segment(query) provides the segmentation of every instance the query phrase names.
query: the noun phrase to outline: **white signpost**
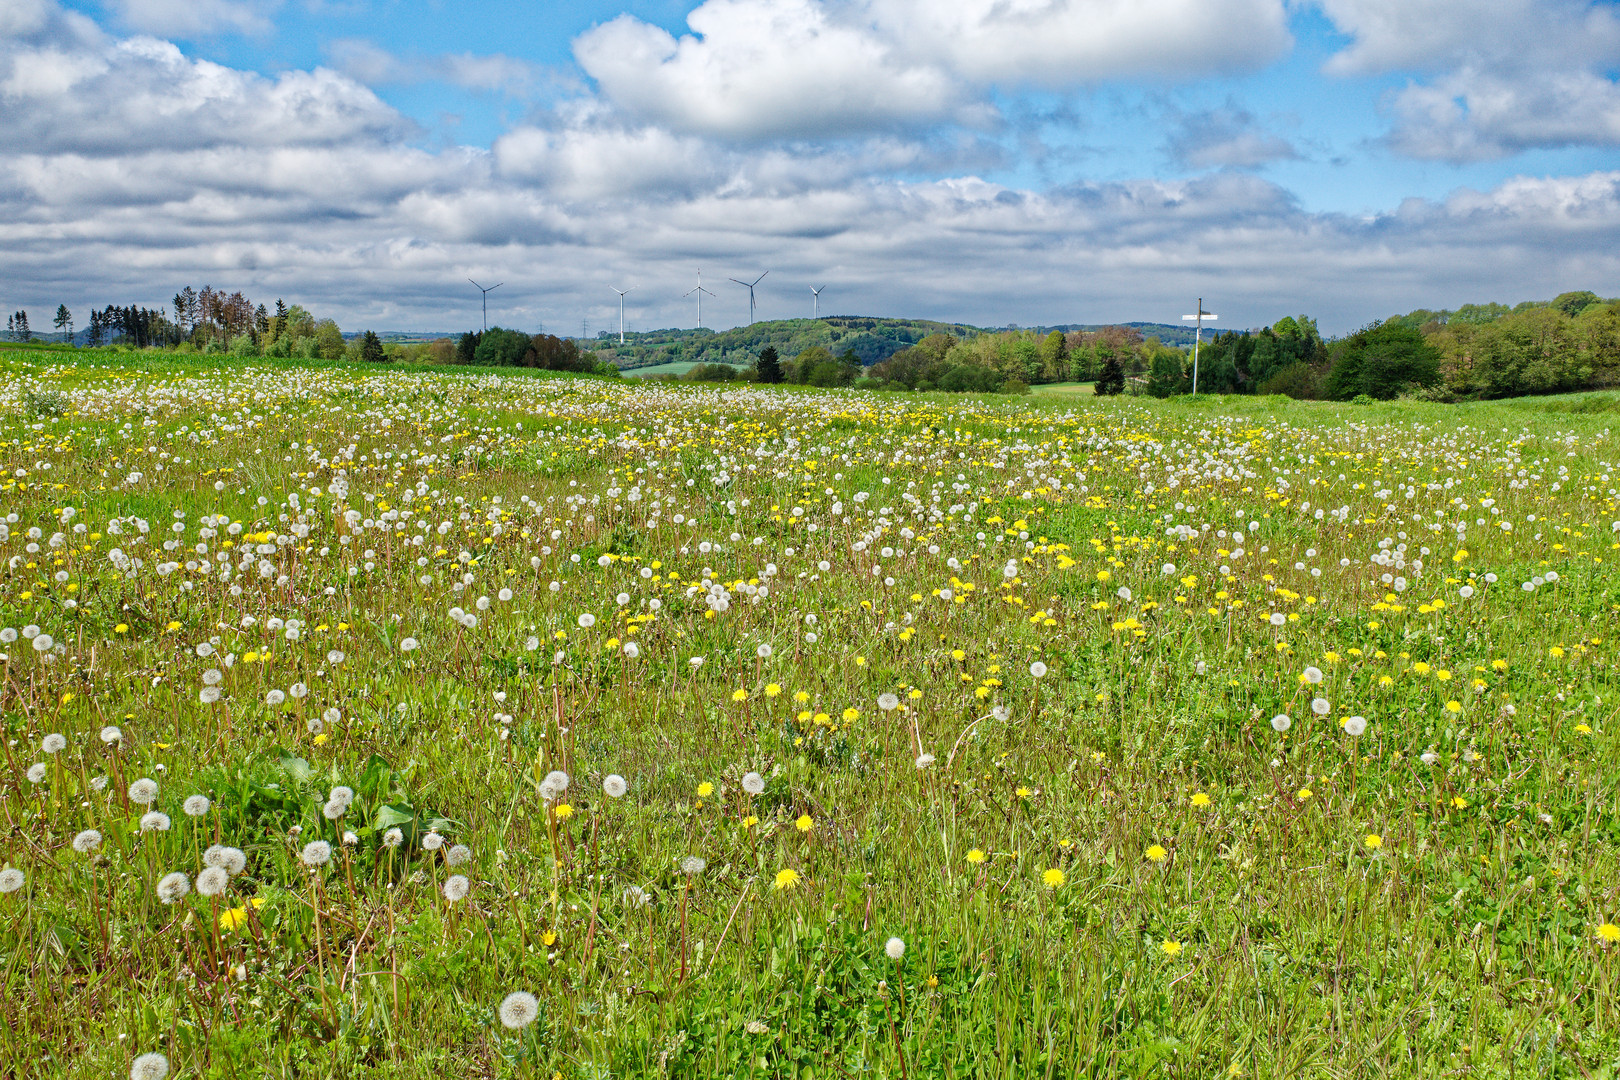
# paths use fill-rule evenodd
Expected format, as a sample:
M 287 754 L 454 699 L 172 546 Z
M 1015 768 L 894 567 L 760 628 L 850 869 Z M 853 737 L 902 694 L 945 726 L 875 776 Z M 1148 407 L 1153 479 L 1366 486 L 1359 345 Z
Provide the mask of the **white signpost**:
M 1202 298 L 1199 298 L 1197 304 L 1197 314 L 1181 316 L 1184 321 L 1195 321 L 1195 335 L 1194 368 L 1192 386 L 1192 393 L 1196 395 L 1198 391 L 1198 356 L 1201 337 L 1202 321 L 1206 319 L 1214 321 L 1219 317 L 1204 310 L 1202 304 Z

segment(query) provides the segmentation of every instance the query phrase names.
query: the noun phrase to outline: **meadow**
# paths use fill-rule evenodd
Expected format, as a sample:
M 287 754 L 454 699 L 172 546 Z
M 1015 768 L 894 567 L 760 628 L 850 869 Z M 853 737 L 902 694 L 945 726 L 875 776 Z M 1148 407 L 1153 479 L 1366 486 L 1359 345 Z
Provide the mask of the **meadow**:
M 8 1077 L 167 1077 L 1601 1077 L 1620 1062 L 1620 908 L 1613 660 L 1620 591 L 1615 397 L 1585 396 L 1470 405 L 1305 403 L 1249 398 L 972 397 L 658 384 L 557 376 L 0 352 L 0 706 L 7 746 L 0 772 L 0 1060 Z

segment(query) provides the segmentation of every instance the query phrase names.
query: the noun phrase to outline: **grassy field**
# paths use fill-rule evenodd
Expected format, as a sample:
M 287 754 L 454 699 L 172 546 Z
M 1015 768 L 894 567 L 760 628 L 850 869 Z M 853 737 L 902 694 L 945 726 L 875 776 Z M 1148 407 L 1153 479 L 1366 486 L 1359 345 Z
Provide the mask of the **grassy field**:
M 1094 396 L 1095 383 L 1091 382 L 1066 382 L 1062 383 L 1039 384 L 1031 387 L 1031 393 L 1037 396 L 1064 398 L 1070 398 L 1078 396 Z
M 1619 590 L 1613 396 L 1459 406 L 1306 404 L 1266 399 L 979 398 L 658 385 L 461 370 L 442 372 L 0 354 L 0 709 L 8 739 L 0 776 L 0 1071 L 14 1077 L 1296 1077 L 1611 1077 L 1620 1054 L 1615 645 Z
M 628 378 L 643 378 L 661 375 L 684 375 L 701 362 L 695 361 L 684 361 L 624 369 L 622 374 Z

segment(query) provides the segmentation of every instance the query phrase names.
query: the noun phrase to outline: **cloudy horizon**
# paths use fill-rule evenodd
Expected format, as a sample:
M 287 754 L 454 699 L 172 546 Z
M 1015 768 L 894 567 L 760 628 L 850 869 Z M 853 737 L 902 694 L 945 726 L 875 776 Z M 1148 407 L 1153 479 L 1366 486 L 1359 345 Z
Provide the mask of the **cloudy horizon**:
M 568 334 L 617 328 L 619 287 L 632 330 L 694 325 L 693 286 L 703 272 L 706 327 L 747 322 L 748 292 L 726 280 L 759 276 L 759 319 L 809 316 L 816 285 L 824 313 L 940 319 L 988 326 L 1178 320 L 1198 297 L 1236 328 L 1307 312 L 1332 334 L 1411 308 L 1546 298 L 1575 288 L 1620 295 L 1620 19 L 1613 4 L 1570 0 L 740 0 L 603 2 L 537 10 L 506 0 L 478 6 L 339 0 L 0 0 L 0 307 L 28 309 L 37 333 L 62 302 L 84 323 L 92 304 L 164 305 L 188 283 L 296 302 L 350 330 L 455 330 L 479 325 L 479 294 L 465 279 L 506 283 L 490 296 L 490 323 Z

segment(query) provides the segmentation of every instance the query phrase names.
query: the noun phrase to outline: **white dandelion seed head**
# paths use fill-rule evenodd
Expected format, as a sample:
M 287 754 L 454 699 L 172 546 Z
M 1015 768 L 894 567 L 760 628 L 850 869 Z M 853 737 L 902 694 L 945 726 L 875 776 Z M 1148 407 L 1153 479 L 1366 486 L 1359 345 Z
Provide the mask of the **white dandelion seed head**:
M 500 1022 L 509 1030 L 518 1030 L 533 1022 L 538 1017 L 539 1005 L 534 995 L 521 991 L 509 993 L 502 1001 L 498 1010 Z
M 622 651 L 625 657 L 629 659 L 636 659 L 640 654 L 639 646 L 634 641 L 624 643 L 622 647 Z
M 342 844 L 347 847 L 352 847 L 358 844 L 359 839 L 357 834 L 351 830 L 346 830 L 343 834 L 341 840 Z
M 67 741 L 64 735 L 53 733 L 44 737 L 41 744 L 43 752 L 48 755 L 53 755 L 66 748 Z
M 422 837 L 421 845 L 424 850 L 431 851 L 438 851 L 444 846 L 445 838 L 436 831 L 430 830 L 427 834 Z
M 141 778 L 133 782 L 129 787 L 128 794 L 131 801 L 140 805 L 149 805 L 153 803 L 158 795 L 159 787 L 156 781 L 149 778 Z
M 229 875 L 223 867 L 217 866 L 212 866 L 206 868 L 198 874 L 195 885 L 198 894 L 206 898 L 213 898 L 224 892 L 229 882 Z
M 232 846 L 222 848 L 221 860 L 219 864 L 228 874 L 234 877 L 242 873 L 246 865 L 246 855 L 242 849 Z
M 1269 622 L 1272 627 L 1280 627 L 1284 625 L 1286 621 L 1286 616 L 1281 613 L 1272 613 L 1269 617 Z
M 445 857 L 446 865 L 453 867 L 459 867 L 470 862 L 472 853 L 468 845 L 456 844 L 449 848 Z
M 420 646 L 416 638 L 408 636 L 401 640 L 400 645 L 400 650 L 407 653 L 415 651 Z
M 278 706 L 284 703 L 286 696 L 284 692 L 279 689 L 272 689 L 266 693 L 265 700 L 266 704 L 270 706 Z
M 199 690 L 198 698 L 200 703 L 205 704 L 212 704 L 218 702 L 222 696 L 221 692 L 217 686 L 205 686 Z
M 195 794 L 183 801 L 182 808 L 185 814 L 192 817 L 199 817 L 207 813 L 211 807 L 211 802 L 205 795 Z
M 443 894 L 448 902 L 458 902 L 465 899 L 470 889 L 470 881 L 466 876 L 458 874 L 449 877 L 445 882 L 442 888 Z
M 1352 737 L 1359 737 L 1365 732 L 1367 725 L 1366 718 L 1358 715 L 1349 717 L 1343 722 L 1343 730 Z
M 625 778 L 617 774 L 610 774 L 603 779 L 603 789 L 605 794 L 612 798 L 621 798 L 627 793 L 628 787 Z
M 703 872 L 707 865 L 706 859 L 696 856 L 687 856 L 681 861 L 680 866 L 682 872 L 690 876 L 695 876 Z
M 47 774 L 48 769 L 46 763 L 36 763 L 28 769 L 26 775 L 28 780 L 32 783 L 37 784 L 43 782 Z
M 885 945 L 885 951 L 890 959 L 898 961 L 903 957 L 906 949 L 906 945 L 903 939 L 898 936 L 889 938 Z
M 762 660 L 770 658 L 773 652 L 772 647 L 767 643 L 761 643 L 756 650 L 756 656 Z
M 758 772 L 751 771 L 742 776 L 741 785 L 746 793 L 757 796 L 764 792 L 766 785 L 765 778 Z
M 559 770 L 554 770 L 547 773 L 543 782 L 552 786 L 559 794 L 566 792 L 570 784 L 570 777 L 566 772 Z
M 383 838 L 383 844 L 389 848 L 396 848 L 402 843 L 404 838 L 403 833 L 398 827 L 393 827 L 385 831 Z
M 351 805 L 356 795 L 352 788 L 345 785 L 338 785 L 331 790 L 329 794 L 329 800 L 335 802 L 340 802 L 345 806 Z
M 1292 727 L 1292 719 L 1286 714 L 1278 714 L 1272 718 L 1271 725 L 1276 732 L 1281 733 L 1287 732 Z
M 208 867 L 219 867 L 224 865 L 227 848 L 222 845 L 214 844 L 205 849 L 202 858 L 204 865 Z
M 877 703 L 879 708 L 884 711 L 892 711 L 900 706 L 900 700 L 898 696 L 891 692 L 886 692 L 878 696 Z
M 917 757 L 915 763 L 917 769 L 921 770 L 926 769 L 934 764 L 936 760 L 935 754 L 925 753 Z
M 1332 706 L 1326 699 L 1318 697 L 1313 699 L 1310 707 L 1314 715 L 1319 716 L 1326 716 L 1331 712 Z
M 335 724 L 340 721 L 342 715 L 339 709 L 334 707 L 330 707 L 323 712 L 320 719 L 327 724 Z
M 115 744 L 121 741 L 123 737 L 121 730 L 117 726 L 111 725 L 107 725 L 100 730 L 99 737 L 104 744 L 110 745 Z
M 335 821 L 344 816 L 348 809 L 348 804 L 335 799 L 329 799 L 323 807 L 323 815 L 327 820 Z
M 168 874 L 159 880 L 156 889 L 157 898 L 165 905 L 170 905 L 180 900 L 191 891 L 191 883 L 186 874 L 177 871 Z
M 1304 669 L 1302 676 L 1305 683 L 1312 685 L 1316 685 L 1321 683 L 1323 679 L 1323 674 L 1321 670 L 1313 666 L 1309 666 Z
M 1433 751 L 1427 751 L 1420 755 L 1420 759 L 1425 765 L 1434 766 L 1439 760 L 1439 755 Z
M 103 839 L 102 834 L 94 829 L 88 829 L 77 833 L 72 842 L 72 846 L 78 853 L 87 855 L 93 853 L 101 846 Z
M 1043 678 L 1047 674 L 1048 670 L 1047 665 L 1040 661 L 1036 661 L 1029 666 L 1030 675 L 1037 679 Z
M 43 653 L 47 652 L 54 647 L 55 643 L 54 639 L 50 634 L 41 633 L 32 640 L 32 648 L 37 652 Z
M 0 894 L 9 894 L 20 890 L 26 882 L 26 876 L 22 870 L 12 867 L 8 867 L 0 871 Z
M 577 625 L 582 629 L 590 629 L 595 625 L 596 619 L 593 614 L 586 612 L 578 616 Z
M 130 1080 L 163 1080 L 168 1075 L 170 1067 L 168 1060 L 163 1054 L 156 1052 L 148 1052 L 135 1058 L 130 1071 Z
M 142 832 L 154 831 L 165 832 L 171 828 L 171 819 L 167 814 L 157 811 L 148 811 L 139 820 L 139 827 Z
M 1008 707 L 1001 705 L 996 705 L 991 710 L 991 717 L 999 722 L 1006 722 L 1010 717 L 1011 713 Z
M 324 840 L 316 840 L 305 844 L 300 853 L 300 861 L 310 868 L 317 868 L 329 862 L 332 855 L 331 845 Z

